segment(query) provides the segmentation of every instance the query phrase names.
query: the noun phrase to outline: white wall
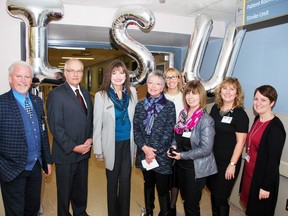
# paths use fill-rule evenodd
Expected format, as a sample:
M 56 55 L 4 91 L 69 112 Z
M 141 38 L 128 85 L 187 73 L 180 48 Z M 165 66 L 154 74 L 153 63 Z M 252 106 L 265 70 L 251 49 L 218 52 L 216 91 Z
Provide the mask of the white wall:
M 8 68 L 14 61 L 21 60 L 20 45 L 20 20 L 12 18 L 6 11 L 6 1 L 2 0 L 0 3 L 0 57 L 1 55 L 0 62 L 1 71 L 0 80 L 0 94 L 4 93 L 5 92 L 10 89 L 8 82 Z

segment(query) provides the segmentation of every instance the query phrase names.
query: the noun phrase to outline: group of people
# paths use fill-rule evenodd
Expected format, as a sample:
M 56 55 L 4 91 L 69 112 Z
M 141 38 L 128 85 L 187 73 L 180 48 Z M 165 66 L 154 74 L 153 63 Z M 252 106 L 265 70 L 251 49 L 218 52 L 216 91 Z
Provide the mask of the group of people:
M 82 62 L 76 59 L 71 59 L 66 62 L 64 69 L 65 83 L 50 91 L 46 104 L 48 125 L 53 137 L 52 154 L 49 146 L 45 115 L 42 100 L 29 92 L 33 76 L 33 69 L 29 64 L 22 61 L 13 63 L 9 69 L 10 91 L 0 96 L 0 179 L 3 201 L 6 215 L 37 215 L 39 209 L 42 177 L 41 166 L 45 175 L 50 175 L 53 162 L 55 166 L 57 191 L 57 216 L 71 216 L 69 209 L 71 204 L 74 216 L 85 216 L 87 207 L 88 163 L 92 147 L 97 160 L 105 162 L 107 185 L 107 203 L 109 216 L 128 216 L 130 211 L 131 172 L 136 151 L 135 166 L 142 171 L 144 183 L 145 216 L 153 215 L 156 187 L 160 209 L 159 216 L 176 216 L 176 203 L 179 191 L 183 200 L 185 216 L 200 215 L 200 202 L 203 189 L 206 185 L 211 192 L 212 216 L 229 216 L 229 198 L 241 167 L 243 150 L 246 144 L 246 151 L 240 189 L 240 200 L 246 211 L 246 215 L 274 215 L 277 200 L 279 183 L 279 165 L 286 134 L 283 124 L 272 111 L 277 99 L 277 92 L 271 85 L 264 85 L 255 89 L 253 107 L 257 115 L 249 131 L 249 119 L 244 109 L 244 96 L 239 80 L 230 77 L 224 79 L 215 92 L 215 102 L 209 114 L 206 110 L 206 92 L 201 82 L 194 80 L 183 84 L 180 72 L 174 68 L 168 68 L 165 72 L 153 71 L 147 76 L 147 93 L 145 98 L 138 102 L 135 88 L 130 86 L 129 73 L 123 61 L 117 60 L 110 63 L 105 72 L 100 90 L 96 93 L 93 106 L 89 92 L 79 85 L 83 77 L 84 67 Z

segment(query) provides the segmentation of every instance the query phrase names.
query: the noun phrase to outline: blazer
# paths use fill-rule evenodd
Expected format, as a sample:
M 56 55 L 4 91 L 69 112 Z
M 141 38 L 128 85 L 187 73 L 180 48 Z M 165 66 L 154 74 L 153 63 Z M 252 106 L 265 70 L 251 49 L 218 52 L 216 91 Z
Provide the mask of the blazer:
M 92 138 L 93 128 L 93 107 L 90 95 L 88 91 L 80 87 L 82 93 L 86 102 L 87 108 L 87 115 L 81 106 L 75 94 L 69 84 L 66 81 L 65 83 L 57 87 L 50 91 L 47 100 L 46 104 L 47 108 L 48 122 L 50 130 L 53 136 L 52 158 L 55 163 L 65 164 L 63 163 L 69 164 L 90 158 L 90 151 L 84 155 L 74 152 L 73 150 L 76 146 L 84 143 L 88 138 Z
M 193 160 L 195 169 L 195 174 L 196 178 L 200 178 L 209 176 L 217 173 L 217 167 L 215 159 L 213 152 L 213 147 L 215 131 L 214 126 L 214 121 L 212 117 L 205 111 L 196 125 L 192 130 L 190 140 L 192 150 L 185 152 L 181 152 L 181 160 Z
M 115 118 L 115 110 L 114 105 L 110 98 L 108 97 L 107 93 L 101 91 L 96 93 L 94 101 L 94 118 L 93 125 L 94 123 L 93 136 L 93 148 L 94 154 L 98 155 L 103 154 L 105 159 L 105 164 L 107 169 L 112 171 L 114 167 L 115 155 L 115 129 L 116 125 Z M 136 105 L 138 101 L 136 91 L 134 87 L 130 87 L 132 95 L 129 102 L 128 109 L 128 114 L 131 125 L 130 138 L 131 162 L 131 167 L 133 164 L 134 154 L 135 148 L 133 132 L 133 119 Z
M 14 179 L 25 169 L 28 155 L 28 151 L 26 136 L 25 132 L 24 125 L 18 105 L 16 100 L 11 89 L 10 91 L 5 93 L 0 96 L 0 177 L 1 181 L 8 182 L 12 181 Z M 48 140 L 47 129 L 45 121 L 45 116 L 43 106 L 43 102 L 40 97 L 30 94 L 30 98 L 32 102 L 35 111 L 37 115 L 38 123 L 40 128 L 42 161 L 42 168 L 46 173 L 48 169 L 47 164 L 52 164 L 52 159 L 50 153 L 50 149 Z

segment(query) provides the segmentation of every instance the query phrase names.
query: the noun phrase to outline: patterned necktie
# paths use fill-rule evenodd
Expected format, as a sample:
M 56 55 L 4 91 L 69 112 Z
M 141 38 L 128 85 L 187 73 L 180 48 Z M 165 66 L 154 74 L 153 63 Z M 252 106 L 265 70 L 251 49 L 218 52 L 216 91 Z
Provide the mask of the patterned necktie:
M 82 96 L 80 95 L 79 90 L 80 89 L 76 89 L 75 92 L 76 92 L 76 96 L 79 102 L 86 114 L 87 114 L 87 110 Z
M 31 107 L 28 100 L 28 97 L 25 97 L 25 109 L 27 112 L 30 118 L 34 117 L 33 116 L 32 108 Z

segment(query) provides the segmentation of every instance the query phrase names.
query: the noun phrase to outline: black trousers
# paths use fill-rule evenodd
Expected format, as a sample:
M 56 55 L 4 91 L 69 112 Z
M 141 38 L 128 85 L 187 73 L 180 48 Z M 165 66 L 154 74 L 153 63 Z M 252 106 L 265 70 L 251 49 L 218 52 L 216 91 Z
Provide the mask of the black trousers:
M 57 196 L 57 208 L 58 216 L 70 216 L 69 209 L 70 203 L 71 201 L 73 213 L 74 216 L 87 216 L 86 210 L 87 206 L 88 179 L 88 159 L 85 159 L 78 162 L 70 164 L 55 164 L 56 172 Z
M 115 142 L 115 158 L 114 167 L 112 171 L 106 169 L 107 185 L 107 190 L 108 212 L 109 216 L 130 216 L 130 201 L 131 179 L 131 167 L 132 169 L 131 161 L 130 140 L 125 141 L 119 141 Z
M 156 186 L 158 197 L 169 196 L 170 182 L 171 175 L 166 174 L 168 175 L 158 173 L 152 170 L 148 170 L 150 171 L 142 171 L 144 179 L 145 188 L 150 189 L 155 189 L 155 185 Z
M 1 182 L 2 197 L 5 209 L 5 215 L 10 216 L 37 216 L 39 211 L 40 203 L 40 199 L 42 179 L 41 166 L 39 162 L 36 163 L 31 171 L 24 171 L 18 176 L 10 182 Z
M 195 176 L 195 172 L 194 165 L 192 160 L 179 160 L 181 161 L 177 161 L 177 174 L 179 182 L 180 190 L 181 195 L 184 200 L 184 205 L 185 215 L 188 216 L 200 216 L 200 202 L 202 194 L 202 191 L 205 186 L 206 182 L 206 178 L 200 178 L 196 179 Z

